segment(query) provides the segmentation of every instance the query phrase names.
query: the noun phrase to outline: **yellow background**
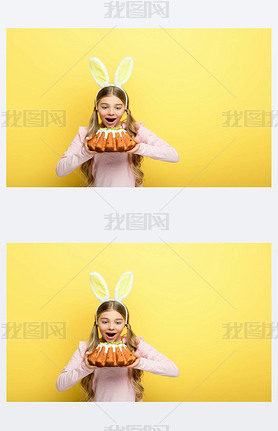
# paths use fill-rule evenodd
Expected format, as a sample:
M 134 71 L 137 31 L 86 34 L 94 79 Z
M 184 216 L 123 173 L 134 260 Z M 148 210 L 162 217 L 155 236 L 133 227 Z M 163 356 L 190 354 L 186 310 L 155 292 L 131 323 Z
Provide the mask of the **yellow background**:
M 61 340 L 54 336 L 47 339 L 8 339 L 7 374 L 7 401 L 80 401 L 83 394 L 77 385 L 67 391 L 58 393 L 55 386 L 57 377 L 78 347 L 79 340 L 87 341 L 92 327 L 95 309 L 99 303 L 92 292 L 89 282 L 89 272 L 96 270 L 104 277 L 112 291 L 123 272 L 131 269 L 134 273 L 134 284 L 131 292 L 124 302 L 130 312 L 130 323 L 136 335 L 144 337 L 145 341 L 170 358 L 178 365 L 181 374 L 177 379 L 144 373 L 145 401 L 163 402 L 176 401 L 271 401 L 271 341 L 267 339 L 223 339 L 226 330 L 221 326 L 228 322 L 271 322 L 271 244 L 114 244 L 9 244 L 7 254 L 8 261 L 7 318 L 8 322 L 67 322 L 67 337 Z
M 271 110 L 271 29 L 100 29 L 7 29 L 7 110 L 66 110 L 67 127 L 7 127 L 7 186 L 50 187 L 79 186 L 83 184 L 78 170 L 62 178 L 56 177 L 55 168 L 58 160 L 71 143 L 80 126 L 87 126 L 93 109 L 95 95 L 99 88 L 93 79 L 89 66 L 89 57 L 98 56 L 105 63 L 112 83 L 117 66 L 123 57 L 131 55 L 134 59 L 134 68 L 130 80 L 123 86 L 130 96 L 130 110 L 137 121 L 143 121 L 144 125 L 175 148 L 180 156 L 180 162 L 176 164 L 161 162 L 146 157 L 143 163 L 145 178 L 144 186 L 235 187 L 271 187 L 271 127 L 222 127 L 225 120 L 223 113 L 229 110 Z

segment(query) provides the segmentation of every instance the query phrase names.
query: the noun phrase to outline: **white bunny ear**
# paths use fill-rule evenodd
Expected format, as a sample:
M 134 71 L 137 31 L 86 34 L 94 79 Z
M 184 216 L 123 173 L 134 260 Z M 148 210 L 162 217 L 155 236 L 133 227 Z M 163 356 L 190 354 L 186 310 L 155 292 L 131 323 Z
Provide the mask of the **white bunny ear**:
M 114 298 L 116 300 L 121 301 L 125 298 L 126 298 L 130 291 L 133 283 L 133 273 L 131 272 L 125 272 L 120 278 L 115 289 L 115 293 Z
M 133 58 L 131 57 L 125 57 L 120 63 L 115 74 L 114 85 L 117 86 L 121 87 L 130 77 L 132 71 L 133 65 Z
M 108 287 L 105 281 L 101 275 L 99 273 L 95 272 L 91 272 L 90 275 L 90 283 L 93 291 L 96 297 L 102 302 L 109 300 L 109 292 Z
M 109 76 L 106 68 L 102 62 L 101 61 L 101 60 L 96 57 L 92 57 L 91 59 L 90 57 L 90 68 L 95 81 L 100 87 L 104 87 L 108 85 L 109 83 Z

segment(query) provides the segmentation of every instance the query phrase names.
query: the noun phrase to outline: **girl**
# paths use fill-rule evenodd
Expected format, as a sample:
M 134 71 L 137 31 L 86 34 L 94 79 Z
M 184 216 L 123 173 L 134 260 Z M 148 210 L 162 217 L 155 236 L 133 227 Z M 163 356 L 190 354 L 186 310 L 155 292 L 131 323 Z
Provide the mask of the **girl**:
M 143 180 L 143 174 L 141 167 L 143 155 L 157 160 L 166 161 L 174 163 L 179 161 L 179 156 L 176 150 L 145 127 L 142 122 L 136 123 L 129 108 L 129 99 L 127 94 L 120 86 L 130 78 L 133 62 L 132 57 L 127 57 L 121 61 L 116 73 L 114 85 L 110 85 L 107 70 L 101 61 L 94 56 L 90 61 L 90 65 L 93 76 L 97 83 L 102 87 L 98 92 L 95 98 L 95 106 L 88 127 L 79 127 L 79 133 L 75 137 L 70 146 L 59 161 L 56 168 L 57 176 L 63 176 L 72 172 L 81 165 L 81 172 L 85 175 L 87 186 L 104 187 L 134 187 L 142 186 Z M 122 153 L 118 152 L 112 153 L 107 152 L 101 153 L 90 151 L 86 142 L 93 137 L 100 127 L 123 127 L 137 144 L 133 149 Z M 123 114 L 126 113 L 126 120 L 122 121 Z
M 180 374 L 177 366 L 169 359 L 144 341 L 142 337 L 136 337 L 129 323 L 129 314 L 127 309 L 121 301 L 130 291 L 133 279 L 132 273 L 128 272 L 124 273 L 117 284 L 114 300 L 109 299 L 109 293 L 103 298 L 103 292 L 107 287 L 105 282 L 99 274 L 95 272 L 91 274 L 91 285 L 97 297 L 102 299 L 102 303 L 96 311 L 94 325 L 88 342 L 80 342 L 78 348 L 67 365 L 59 376 L 56 384 L 58 391 L 64 391 L 80 381 L 86 395 L 86 401 L 108 402 L 113 401 L 123 401 L 127 402 L 142 401 L 143 397 L 143 387 L 141 383 L 143 371 L 147 371 L 163 376 L 176 377 Z M 106 367 L 100 368 L 90 365 L 87 358 L 100 342 L 123 342 L 134 353 L 137 358 L 133 364 L 123 367 Z M 125 336 L 120 335 L 126 326 L 127 332 Z M 117 294 L 121 291 L 121 297 Z

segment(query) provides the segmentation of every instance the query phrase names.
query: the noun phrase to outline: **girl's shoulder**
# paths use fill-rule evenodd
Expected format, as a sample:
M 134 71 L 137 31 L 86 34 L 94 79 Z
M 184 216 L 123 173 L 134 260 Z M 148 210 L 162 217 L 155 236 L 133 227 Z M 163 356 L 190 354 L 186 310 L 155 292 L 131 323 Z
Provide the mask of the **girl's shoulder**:
M 83 141 L 88 131 L 89 127 L 88 126 L 86 127 L 79 127 L 79 135 L 82 141 Z
M 86 352 L 86 351 L 88 347 L 89 343 L 88 341 L 79 341 L 79 349 L 82 355 L 83 354 Z

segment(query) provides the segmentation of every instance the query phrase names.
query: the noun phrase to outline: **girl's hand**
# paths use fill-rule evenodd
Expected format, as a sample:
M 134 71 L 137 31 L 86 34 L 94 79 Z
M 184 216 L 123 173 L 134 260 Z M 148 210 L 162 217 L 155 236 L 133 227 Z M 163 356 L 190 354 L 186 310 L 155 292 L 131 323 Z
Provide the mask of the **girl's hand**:
M 128 151 L 125 152 L 129 153 L 136 153 L 140 146 L 140 143 L 139 143 L 137 138 L 135 138 L 134 141 L 137 142 L 137 143 L 134 148 Z
M 88 356 L 93 352 L 86 352 L 86 356 L 84 360 L 85 363 L 87 367 L 91 369 L 95 369 L 99 367 L 95 366 L 94 366 L 89 363 L 88 358 Z
M 97 154 L 97 152 L 89 149 L 87 142 L 91 139 L 93 138 L 90 137 L 86 137 L 86 142 L 84 143 L 84 147 L 87 153 L 91 155 Z
M 140 362 L 140 357 L 135 351 L 134 355 L 137 358 L 133 364 L 127 366 L 126 368 L 136 368 Z

